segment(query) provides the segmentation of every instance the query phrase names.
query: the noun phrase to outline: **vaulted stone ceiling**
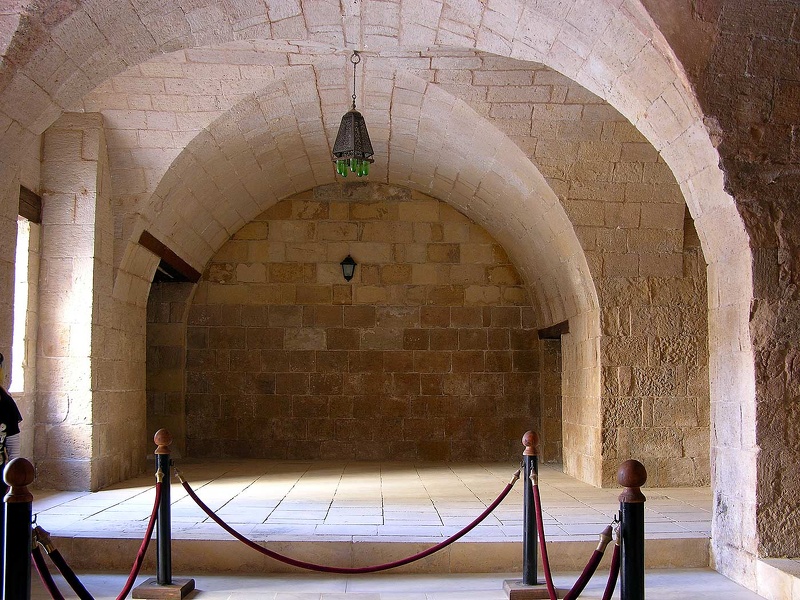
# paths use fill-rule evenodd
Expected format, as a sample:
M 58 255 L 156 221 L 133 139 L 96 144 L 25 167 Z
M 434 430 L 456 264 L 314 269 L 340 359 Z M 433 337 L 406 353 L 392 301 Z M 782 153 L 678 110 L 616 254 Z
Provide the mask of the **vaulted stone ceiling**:
M 505 245 L 541 301 L 544 321 L 554 321 L 597 305 L 584 256 L 566 215 L 536 166 L 535 147 L 522 139 L 537 139 L 535 105 L 570 104 L 561 81 L 534 81 L 543 63 L 607 98 L 645 133 L 668 160 L 687 160 L 669 147 L 675 140 L 692 135 L 693 105 L 656 29 L 638 3 L 609 0 L 591 3 L 429 3 L 410 1 L 395 3 L 368 1 L 342 5 L 328 1 L 251 3 L 179 2 L 42 2 L 31 5 L 16 24 L 20 31 L 5 51 L 6 81 L 0 108 L 7 117 L 6 148 L 30 142 L 63 111 L 101 111 L 106 121 L 117 225 L 117 265 L 136 272 L 133 243 L 143 228 L 155 229 L 191 263 L 200 268 L 228 236 L 266 205 L 302 188 L 334 180 L 328 155 L 338 120 L 349 104 L 351 78 L 348 47 L 364 51 L 356 89 L 377 150 L 373 179 L 409 185 L 443 198 L 487 227 Z M 694 177 L 696 160 L 683 166 Z
M 200 268 L 228 237 L 265 208 L 283 197 L 336 179 L 329 153 L 352 86 L 347 52 L 306 57 L 307 64 L 275 67 L 288 57 L 239 43 L 225 49 L 181 52 L 143 64 L 109 80 L 85 99 L 85 110 L 102 112 L 106 118 L 115 196 L 143 216 L 135 227 L 153 229 Z M 535 289 L 552 290 L 547 303 L 557 302 L 557 318 L 594 304 L 590 288 L 561 295 L 587 274 L 580 247 L 566 218 L 557 219 L 561 207 L 556 196 L 527 155 L 512 140 L 534 152 L 538 137 L 551 138 L 554 121 L 533 111 L 568 112 L 561 120 L 580 123 L 584 104 L 603 104 L 578 86 L 542 66 L 470 52 L 395 52 L 391 57 L 365 55 L 356 85 L 377 154 L 370 180 L 405 184 L 445 200 L 487 227 L 508 248 Z

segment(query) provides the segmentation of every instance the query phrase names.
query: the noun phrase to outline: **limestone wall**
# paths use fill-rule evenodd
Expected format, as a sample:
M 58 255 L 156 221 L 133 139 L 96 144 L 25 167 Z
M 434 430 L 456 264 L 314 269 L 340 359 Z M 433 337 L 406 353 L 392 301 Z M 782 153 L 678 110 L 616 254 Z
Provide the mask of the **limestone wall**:
M 603 389 L 602 398 L 604 482 L 613 486 L 619 463 L 631 456 L 642 460 L 648 469 L 648 485 L 708 485 L 710 481 L 709 459 L 710 419 L 705 264 L 691 220 L 687 218 L 682 276 L 668 277 L 644 277 L 634 280 L 605 279 L 601 281 L 601 297 L 606 301 L 602 311 L 603 340 L 601 344 Z
M 40 283 L 40 331 L 37 361 L 37 391 L 35 449 L 39 485 L 67 489 L 95 489 L 138 473 L 145 461 L 142 431 L 145 421 L 144 387 L 144 343 L 137 343 L 137 330 L 143 341 L 144 315 L 113 298 L 113 221 L 111 203 L 111 182 L 101 114 L 63 115 L 45 134 L 43 172 L 43 226 Z
M 602 485 L 602 466 L 600 414 L 600 339 L 597 334 L 599 317 L 597 310 L 569 319 L 570 332 L 562 337 L 562 448 L 564 472 L 568 474 L 598 486 Z
M 754 588 L 754 556 L 800 556 L 800 538 L 794 534 L 800 527 L 800 443 L 800 422 L 798 418 L 796 349 L 800 340 L 798 286 L 800 225 L 797 208 L 800 106 L 797 26 L 800 10 L 796 3 L 764 0 L 707 2 L 689 10 L 685 0 L 658 2 L 647 0 L 645 4 L 679 58 L 696 93 L 725 172 L 725 187 L 734 199 L 749 236 L 749 253 L 742 259 L 731 248 L 710 278 L 709 289 L 715 302 L 726 292 L 742 289 L 744 282 L 724 277 L 723 270 L 742 260 L 753 274 L 753 298 L 742 298 L 744 316 L 737 318 L 730 302 L 722 304 L 711 333 L 711 346 L 730 358 L 727 363 L 716 356 L 711 366 L 715 430 L 711 446 L 716 476 L 713 542 L 714 560 L 720 571 Z M 716 227 L 705 232 L 705 241 L 729 245 L 725 229 Z M 755 368 L 755 385 L 749 380 Z
M 501 247 L 479 227 L 445 204 L 403 188 L 370 184 L 347 184 L 322 187 L 279 203 L 239 231 L 211 260 L 195 295 L 187 333 L 187 453 L 192 456 L 260 456 L 278 458 L 469 460 L 513 459 L 521 453 L 519 438 L 538 415 L 539 366 L 537 335 L 525 289 Z M 352 284 L 344 282 L 339 262 L 350 253 L 358 264 Z
M 685 200 L 672 172 L 653 146 L 615 109 L 570 79 L 544 66 L 497 57 L 466 57 L 437 64 L 436 81 L 486 115 L 532 158 L 562 202 L 584 250 L 600 298 L 602 339 L 588 341 L 573 334 L 565 338 L 563 415 L 565 471 L 597 485 L 616 485 L 617 464 L 628 458 L 643 459 L 650 473 L 649 485 L 704 485 L 710 481 L 708 452 L 709 428 L 709 397 L 707 379 L 707 308 L 704 262 L 693 228 L 689 244 L 684 239 Z M 595 372 L 585 366 L 602 364 L 602 406 L 587 396 L 587 391 L 600 386 Z M 586 331 L 587 314 L 572 320 L 573 331 Z M 600 357 L 593 356 L 598 342 Z
M 543 339 L 539 341 L 540 361 L 540 392 L 541 414 L 539 429 L 541 439 L 540 448 L 540 457 L 542 461 L 560 463 L 562 459 L 563 444 L 562 419 L 562 344 L 560 339 Z
M 741 357 L 741 361 L 755 362 L 755 403 L 744 403 L 728 392 L 729 381 L 721 380 L 715 411 L 731 420 L 726 424 L 739 435 L 715 439 L 718 468 L 728 482 L 742 482 L 740 463 L 748 464 L 755 456 L 756 476 L 749 472 L 745 481 L 756 496 L 742 494 L 740 484 L 721 486 L 716 510 L 721 516 L 716 545 L 750 546 L 755 538 L 760 556 L 800 556 L 800 537 L 791 533 L 800 530 L 800 407 L 797 391 L 800 380 L 797 367 L 797 348 L 800 343 L 800 295 L 797 288 L 800 270 L 800 220 L 797 209 L 797 191 L 800 185 L 800 76 L 798 29 L 800 10 L 796 3 L 774 3 L 761 0 L 742 4 L 725 2 L 712 52 L 698 82 L 700 100 L 725 133 L 718 138 L 727 182 L 750 236 L 754 297 L 750 307 L 749 331 L 754 351 Z M 758 526 L 755 532 L 750 527 L 753 506 Z M 734 525 L 743 520 L 749 525 L 745 530 Z
M 194 284 L 165 282 L 152 284 L 147 307 L 147 352 L 146 369 L 147 391 L 147 419 L 146 436 L 150 442 L 154 433 L 162 428 L 168 429 L 173 437 L 172 454 L 178 456 L 185 454 L 186 429 L 185 425 L 186 335 L 186 325 L 189 302 L 194 290 Z

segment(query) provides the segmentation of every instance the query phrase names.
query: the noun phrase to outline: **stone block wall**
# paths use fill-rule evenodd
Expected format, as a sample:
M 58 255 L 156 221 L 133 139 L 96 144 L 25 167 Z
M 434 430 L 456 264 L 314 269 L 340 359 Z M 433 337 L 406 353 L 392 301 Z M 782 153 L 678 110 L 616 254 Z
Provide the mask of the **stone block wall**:
M 710 484 L 710 403 L 708 383 L 708 326 L 707 322 L 705 264 L 691 218 L 686 217 L 684 233 L 683 271 L 680 277 L 645 277 L 634 280 L 603 279 L 600 283 L 601 296 L 606 302 L 602 311 L 602 356 L 603 482 L 614 486 L 618 464 L 629 457 L 639 458 L 648 469 L 648 486 L 705 485 Z
M 179 456 L 186 453 L 186 409 L 184 399 L 186 376 L 186 317 L 190 300 L 195 289 L 192 283 L 153 283 L 147 303 L 147 433 L 149 438 L 160 429 L 167 429 L 173 436 L 172 454 Z
M 233 236 L 210 262 L 193 298 L 187 332 L 187 454 L 198 457 L 222 456 L 394 460 L 506 460 L 520 455 L 519 437 L 539 414 L 539 353 L 533 311 L 519 276 L 502 249 L 486 232 L 446 204 L 403 188 L 374 184 L 358 183 L 320 187 L 276 204 Z M 350 253 L 358 264 L 353 281 L 344 282 L 339 262 Z
M 482 114 L 487 114 L 534 162 L 561 201 L 585 253 L 600 298 L 601 314 L 572 317 L 570 324 L 573 334 L 564 336 L 562 413 L 564 466 L 566 473 L 597 485 L 615 485 L 618 463 L 628 458 L 643 460 L 650 473 L 649 485 L 696 485 L 709 483 L 709 410 L 705 265 L 695 233 L 688 247 L 684 239 L 685 200 L 676 179 L 659 153 L 631 123 L 614 108 L 567 77 L 544 66 L 484 55 L 456 64 L 436 63 L 435 81 Z M 600 318 L 603 338 L 587 340 L 573 332 L 591 331 L 588 321 Z M 604 364 L 599 382 L 597 372 L 577 365 Z M 672 414 L 679 421 L 676 429 L 664 430 Z M 603 394 L 601 403 L 587 396 L 587 389 Z M 472 69 L 471 77 L 465 77 L 463 69 Z
M 540 369 L 540 391 L 541 413 L 540 427 L 541 443 L 540 458 L 545 462 L 553 462 L 560 463 L 563 458 L 562 409 L 562 345 L 560 339 L 540 339 L 539 348 L 541 360 Z
M 43 196 L 43 226 L 40 277 L 36 415 L 34 450 L 39 486 L 63 489 L 94 490 L 138 473 L 146 462 L 142 431 L 145 423 L 144 380 L 144 315 L 114 298 L 113 250 L 114 226 L 111 203 L 111 177 L 106 150 L 103 117 L 98 114 L 64 114 L 44 135 L 42 180 Z
M 597 417 L 601 410 L 600 383 L 600 339 L 597 333 L 598 311 L 591 311 L 569 319 L 569 333 L 562 335 L 562 450 L 564 472 L 597 486 L 602 485 L 601 426 Z
M 146 434 L 149 443 L 157 430 L 167 428 L 173 436 L 172 453 L 176 457 L 185 454 L 186 429 L 185 425 L 186 333 L 186 322 L 188 305 L 194 290 L 194 284 L 164 282 L 152 284 L 147 307 L 147 351 L 146 370 L 147 392 L 147 421 Z

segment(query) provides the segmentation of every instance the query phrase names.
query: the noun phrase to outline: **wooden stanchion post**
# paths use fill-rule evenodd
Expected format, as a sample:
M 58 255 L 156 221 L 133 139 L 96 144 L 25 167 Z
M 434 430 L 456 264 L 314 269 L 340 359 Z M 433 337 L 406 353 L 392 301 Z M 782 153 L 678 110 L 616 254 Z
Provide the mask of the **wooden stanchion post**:
M 2 598 L 7 599 L 29 600 L 31 593 L 32 512 L 33 497 L 27 486 L 34 482 L 34 466 L 25 458 L 15 458 L 6 465 L 3 474 L 4 481 L 10 488 L 4 499 L 5 529 L 3 539 L 3 567 Z
M 620 505 L 620 531 L 621 545 L 620 572 L 621 600 L 645 600 L 645 566 L 644 506 L 646 498 L 639 489 L 646 483 L 647 473 L 643 464 L 635 460 L 628 460 L 620 465 L 617 477 L 618 483 L 625 488 L 619 497 Z
M 167 429 L 159 429 L 153 438 L 157 446 L 155 453 L 156 459 L 156 477 L 162 484 L 162 489 L 160 501 L 157 511 L 157 522 L 156 526 L 157 542 L 157 577 L 149 579 L 133 590 L 132 598 L 139 599 L 183 598 L 195 589 L 194 579 L 172 579 L 171 529 L 171 496 L 170 492 L 171 476 L 171 465 L 170 448 L 173 438 Z

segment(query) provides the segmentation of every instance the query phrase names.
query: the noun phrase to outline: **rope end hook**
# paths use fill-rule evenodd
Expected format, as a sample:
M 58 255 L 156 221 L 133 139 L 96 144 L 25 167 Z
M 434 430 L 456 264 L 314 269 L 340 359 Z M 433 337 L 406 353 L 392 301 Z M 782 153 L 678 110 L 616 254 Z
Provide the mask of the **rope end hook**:
M 612 526 L 608 525 L 599 535 L 599 541 L 597 547 L 597 551 L 603 553 L 609 544 L 612 540 Z
M 532 469 L 530 473 L 529 478 L 533 486 L 538 486 L 538 472 L 534 469 Z
M 177 477 L 180 483 L 183 484 L 185 483 L 185 480 L 177 467 L 173 467 L 173 471 Z
M 43 547 L 49 556 L 55 549 L 55 547 L 48 531 L 37 525 L 33 531 L 33 541 Z

